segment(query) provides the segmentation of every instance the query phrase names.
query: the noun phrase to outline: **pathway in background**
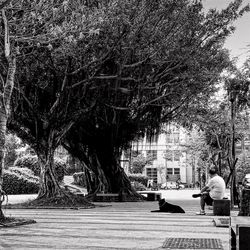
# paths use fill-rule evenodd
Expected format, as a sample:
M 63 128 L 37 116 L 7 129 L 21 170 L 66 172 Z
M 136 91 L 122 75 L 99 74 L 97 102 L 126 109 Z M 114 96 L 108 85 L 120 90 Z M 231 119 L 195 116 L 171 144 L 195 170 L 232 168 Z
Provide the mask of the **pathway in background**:
M 21 195 L 8 195 L 5 199 L 3 203 L 3 205 L 6 205 L 6 203 L 11 204 L 23 203 L 30 200 L 34 200 L 37 196 L 37 194 L 23 194 Z

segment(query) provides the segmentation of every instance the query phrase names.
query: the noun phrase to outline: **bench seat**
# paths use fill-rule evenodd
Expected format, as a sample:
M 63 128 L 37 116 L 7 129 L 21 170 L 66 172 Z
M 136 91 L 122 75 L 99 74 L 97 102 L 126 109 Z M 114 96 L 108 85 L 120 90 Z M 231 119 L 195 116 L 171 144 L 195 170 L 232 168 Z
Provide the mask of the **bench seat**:
M 223 216 L 230 216 L 230 200 L 228 199 L 222 199 L 220 200 L 214 200 L 213 203 L 213 213 L 214 215 Z

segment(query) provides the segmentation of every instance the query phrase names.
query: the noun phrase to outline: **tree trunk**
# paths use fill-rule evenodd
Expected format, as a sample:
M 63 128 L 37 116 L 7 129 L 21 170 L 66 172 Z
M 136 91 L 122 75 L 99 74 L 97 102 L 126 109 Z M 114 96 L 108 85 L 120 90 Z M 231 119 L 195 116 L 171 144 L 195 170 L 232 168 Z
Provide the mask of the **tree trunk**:
M 51 143 L 48 143 L 48 147 L 47 152 L 43 153 L 39 152 L 38 155 L 38 160 L 41 171 L 40 176 L 40 188 L 38 196 L 38 199 L 44 198 L 44 199 L 48 198 L 52 198 L 63 195 L 63 192 L 55 176 L 54 159 L 54 154 L 55 150 Z
M 3 219 L 4 217 L 1 206 L 2 194 L 4 194 L 3 187 L 3 172 L 5 161 L 5 154 L 6 128 L 7 121 L 10 111 L 10 101 L 14 84 L 14 78 L 16 70 L 16 60 L 15 56 L 12 56 L 8 58 L 8 72 L 7 77 L 5 83 L 2 82 L 3 86 L 4 85 L 1 93 L 0 106 L 0 219 Z
M 0 220 L 4 218 L 4 216 L 1 208 L 3 196 L 4 196 L 3 185 L 3 173 L 5 157 L 5 145 L 6 127 L 7 117 L 4 110 L 3 111 L 2 106 L 1 104 L 0 111 Z
M 104 173 L 99 162 L 96 154 L 92 152 L 89 151 L 87 156 L 86 154 L 82 152 L 80 159 L 83 163 L 85 167 L 85 175 L 87 183 L 87 188 L 89 196 L 93 195 L 99 192 L 108 192 L 108 188 L 107 190 L 108 185 L 105 174 Z
M 100 168 L 100 166 L 99 165 L 91 164 L 88 160 L 88 162 L 87 166 L 85 161 L 84 163 L 85 166 L 84 171 L 86 180 L 87 190 L 89 195 L 93 195 L 99 192 L 104 192 L 105 188 L 105 184 L 104 184 L 106 181 L 104 174 Z
M 86 180 L 87 193 L 88 192 L 90 194 L 94 193 L 95 191 L 95 190 L 99 187 L 95 185 L 95 179 L 96 179 L 94 175 L 88 170 L 90 169 L 84 168 L 84 172 Z
M 98 160 L 100 164 L 100 166 L 104 174 L 107 181 L 105 189 L 106 192 L 114 193 L 118 193 L 121 195 L 125 195 L 127 200 L 141 200 L 142 196 L 136 192 L 132 186 L 128 177 L 121 166 L 120 165 L 119 160 L 120 158 L 118 153 L 116 153 L 116 149 L 112 148 L 109 148 L 106 144 L 106 147 L 103 147 L 97 151 L 96 152 L 96 157 Z
M 105 192 L 105 187 L 107 187 L 106 183 L 107 181 L 104 174 L 96 155 L 93 150 L 88 149 L 87 151 L 85 147 L 84 148 L 81 144 L 70 141 L 68 141 L 68 145 L 63 144 L 65 145 L 64 146 L 68 151 L 71 155 L 79 159 L 79 161 L 83 164 L 84 168 L 85 176 L 86 177 L 87 189 L 89 195 L 93 195 L 97 193 L 98 192 Z
M 92 185 L 92 190 L 94 189 L 96 193 L 97 192 L 102 192 L 106 193 L 109 192 L 108 187 L 108 182 L 106 178 L 106 176 L 99 161 L 97 154 L 94 152 L 89 151 L 89 155 L 88 156 L 90 165 L 89 166 L 93 172 L 95 177 L 95 182 L 93 183 L 95 187 L 95 190 Z
M 136 192 L 133 188 L 127 176 L 122 168 L 119 163 L 119 154 L 113 153 L 117 150 L 107 145 L 100 146 L 101 142 L 98 147 L 93 147 L 93 149 L 88 148 L 87 152 L 81 145 L 68 141 L 68 145 L 64 145 L 67 150 L 75 157 L 76 157 L 82 162 L 83 162 L 86 168 L 85 172 L 86 172 L 88 194 L 91 196 L 98 192 L 115 193 L 124 194 L 128 200 L 141 200 L 144 198 Z

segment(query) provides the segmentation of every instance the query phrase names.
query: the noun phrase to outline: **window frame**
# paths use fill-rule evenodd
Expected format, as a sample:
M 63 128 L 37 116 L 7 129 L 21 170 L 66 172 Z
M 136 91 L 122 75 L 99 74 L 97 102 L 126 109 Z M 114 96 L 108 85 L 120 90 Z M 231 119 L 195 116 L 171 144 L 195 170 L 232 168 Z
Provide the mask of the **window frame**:
M 174 175 L 180 175 L 180 168 L 173 168 L 173 171 Z M 177 172 L 175 171 L 178 170 Z

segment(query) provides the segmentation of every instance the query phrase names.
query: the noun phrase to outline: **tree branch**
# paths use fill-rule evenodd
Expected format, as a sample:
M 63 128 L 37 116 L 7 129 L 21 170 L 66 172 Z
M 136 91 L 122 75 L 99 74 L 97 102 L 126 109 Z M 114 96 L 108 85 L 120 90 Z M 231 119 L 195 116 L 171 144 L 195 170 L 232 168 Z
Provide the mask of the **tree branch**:
M 53 113 L 59 104 L 59 102 L 61 98 L 61 96 L 65 88 L 67 81 L 68 76 L 67 72 L 69 67 L 69 63 L 66 68 L 64 77 L 62 85 L 60 90 L 58 94 L 57 92 L 57 97 L 49 112 L 50 116 Z
M 0 10 L 1 10 L 7 6 L 7 5 L 11 3 L 12 0 L 8 0 L 4 1 L 4 2 L 0 4 Z
M 4 53 L 7 60 L 9 59 L 10 53 L 10 47 L 9 32 L 8 21 L 6 16 L 5 11 L 6 10 L 2 9 L 2 15 L 4 27 Z

